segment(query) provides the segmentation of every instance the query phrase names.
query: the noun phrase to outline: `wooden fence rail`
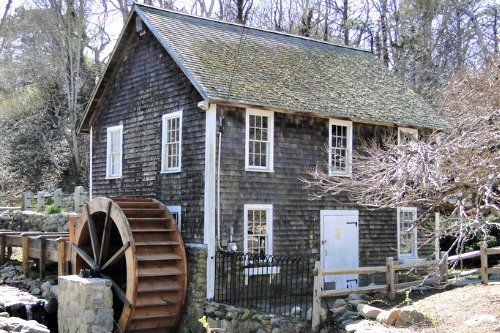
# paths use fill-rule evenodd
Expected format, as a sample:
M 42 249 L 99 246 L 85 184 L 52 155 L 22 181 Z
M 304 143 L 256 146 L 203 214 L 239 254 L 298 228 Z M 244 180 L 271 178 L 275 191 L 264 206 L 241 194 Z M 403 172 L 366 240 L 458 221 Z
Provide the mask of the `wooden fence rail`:
M 61 189 L 57 189 L 51 193 L 46 193 L 43 191 L 38 191 L 36 195 L 30 192 L 24 192 L 22 196 L 22 210 L 28 210 L 36 208 L 36 211 L 41 212 L 45 210 L 46 204 L 46 199 L 52 198 L 54 207 L 61 208 L 63 205 L 63 198 L 73 198 L 74 204 L 74 212 L 81 213 L 84 203 L 87 198 L 87 194 L 82 186 L 76 186 L 73 194 L 64 194 Z M 33 201 L 36 201 L 36 204 L 33 204 Z
M 481 274 L 482 283 L 488 284 L 488 274 L 496 273 L 500 273 L 500 267 L 488 267 L 487 259 L 489 255 L 500 254 L 500 247 L 487 248 L 486 242 L 480 242 L 480 250 L 449 257 L 444 253 L 441 260 L 426 261 L 413 265 L 398 265 L 396 260 L 391 257 L 386 258 L 386 266 L 364 267 L 331 271 L 323 271 L 321 261 L 315 262 L 314 275 L 312 325 L 314 333 L 318 330 L 320 323 L 320 310 L 322 298 L 329 297 L 336 297 L 346 295 L 353 293 L 377 293 L 382 292 L 387 293 L 388 299 L 394 299 L 398 290 L 403 290 L 412 286 L 427 285 L 438 285 L 447 283 L 448 275 L 448 265 L 460 260 L 481 256 L 481 268 L 474 271 Z M 324 277 L 329 276 L 353 274 L 374 274 L 377 273 L 386 273 L 386 284 L 365 286 L 363 287 L 344 289 L 324 290 Z M 427 269 L 431 271 L 423 280 L 419 280 L 400 283 L 396 283 L 397 272 L 411 270 L 413 269 L 417 270 Z
M 21 208 L 21 206 L 16 206 L 14 205 L 20 201 L 20 199 L 13 196 L 0 196 L 0 211 L 20 210 Z

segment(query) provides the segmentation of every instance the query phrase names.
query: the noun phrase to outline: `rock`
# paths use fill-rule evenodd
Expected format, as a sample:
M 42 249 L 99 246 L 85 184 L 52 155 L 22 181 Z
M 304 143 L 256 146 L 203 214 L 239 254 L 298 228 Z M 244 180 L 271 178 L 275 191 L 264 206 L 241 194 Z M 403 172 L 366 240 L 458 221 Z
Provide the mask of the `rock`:
M 320 322 L 325 322 L 328 316 L 328 311 L 325 309 L 321 307 L 319 311 L 320 313 Z M 306 319 L 309 321 L 312 321 L 312 308 L 309 308 L 309 309 L 306 315 Z
M 344 299 L 339 299 L 335 300 L 335 301 L 333 305 L 333 308 L 338 308 L 346 305 L 346 303 Z
M 486 324 L 495 323 L 497 320 L 494 316 L 490 315 L 479 315 L 464 321 L 464 323 L 463 324 L 470 327 L 477 327 L 483 325 L 481 324 Z
M 399 328 L 400 327 L 406 327 L 421 323 L 425 321 L 426 321 L 426 317 L 422 313 L 418 311 L 414 308 L 403 308 L 398 318 L 395 323 L 395 326 Z
M 0 312 L 0 318 L 9 318 L 10 316 L 8 312 Z
M 294 307 L 293 307 L 291 311 L 291 315 L 296 316 L 300 316 L 302 312 L 302 309 L 300 307 L 296 306 Z
M 358 304 L 357 306 L 357 310 L 360 315 L 367 318 L 372 319 L 376 319 L 378 315 L 382 312 L 382 310 L 372 306 L 365 304 Z
M 347 312 L 347 310 L 346 306 L 342 306 L 344 307 L 335 308 L 330 310 L 331 315 L 332 313 L 332 318 L 334 319 L 338 318 Z
M 394 325 L 399 316 L 402 310 L 398 309 L 392 309 L 388 311 L 383 311 L 378 314 L 376 318 L 377 321 L 385 325 Z
M 0 318 L 0 329 L 10 332 L 34 333 L 50 333 L 46 326 L 42 325 L 37 322 L 33 320 L 27 321 L 20 318 L 14 317 L 8 318 Z
M 41 294 L 41 290 L 37 287 L 35 288 L 31 291 L 31 294 L 36 296 Z
M 353 309 L 357 309 L 357 306 L 360 304 L 365 304 L 369 303 L 367 301 L 362 299 L 357 299 L 359 300 L 352 300 L 348 301 L 348 303 L 351 307 Z
M 40 286 L 40 290 L 43 292 L 48 292 L 50 290 L 51 286 L 50 282 L 48 281 L 43 282 Z
M 351 321 L 358 319 L 359 315 L 357 312 L 350 311 L 346 311 L 345 313 L 340 316 L 337 320 L 339 322 Z
M 348 295 L 347 299 L 348 301 L 357 300 L 362 300 L 369 301 L 373 300 L 373 297 L 370 296 L 365 294 L 360 294 L 352 293 Z

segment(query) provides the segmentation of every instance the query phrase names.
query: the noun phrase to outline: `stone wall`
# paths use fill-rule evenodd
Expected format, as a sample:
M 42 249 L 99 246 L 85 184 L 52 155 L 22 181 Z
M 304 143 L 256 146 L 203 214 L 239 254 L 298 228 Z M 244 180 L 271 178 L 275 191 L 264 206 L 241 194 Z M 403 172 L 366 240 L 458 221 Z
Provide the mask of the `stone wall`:
M 106 333 L 113 331 L 113 296 L 111 288 L 112 284 L 110 280 L 94 278 L 82 278 L 76 275 L 69 276 L 60 276 L 58 280 L 59 287 L 58 308 L 58 333 L 91 333 L 95 332 Z
M 186 244 L 185 248 L 188 267 L 188 283 L 185 302 L 177 329 L 178 333 L 190 333 L 205 332 L 198 320 L 204 315 L 207 296 L 206 291 L 207 277 L 206 279 L 207 256 L 207 250 L 206 246 L 195 244 Z
M 56 232 L 69 232 L 69 216 L 77 216 L 73 213 L 53 214 L 48 214 L 25 211 L 8 211 L 0 213 L 0 229 L 7 229 L 17 231 L 33 231 Z

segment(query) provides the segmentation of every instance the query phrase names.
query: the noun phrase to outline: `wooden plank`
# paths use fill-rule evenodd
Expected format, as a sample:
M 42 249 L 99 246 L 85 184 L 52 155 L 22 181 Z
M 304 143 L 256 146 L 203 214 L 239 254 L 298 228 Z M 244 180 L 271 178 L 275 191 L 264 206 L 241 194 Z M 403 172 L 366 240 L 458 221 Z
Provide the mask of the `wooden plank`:
M 23 272 L 26 277 L 30 276 L 29 275 L 29 240 L 28 236 L 24 236 L 23 238 L 22 236 L 23 264 Z
M 465 253 L 458 255 L 450 256 L 448 259 L 450 263 L 452 263 L 458 260 L 468 259 L 480 256 L 480 252 L 478 249 L 477 251 L 473 251 L 471 252 Z
M 433 285 L 437 285 L 441 284 L 440 278 L 431 278 L 424 280 L 425 281 L 419 280 L 401 283 L 396 284 L 395 287 L 396 290 L 400 290 L 412 287 L 422 285 L 420 286 Z
M 492 268 L 488 268 L 487 271 L 488 274 L 496 274 L 494 273 L 500 274 L 500 267 L 490 267 Z
M 387 285 L 373 285 L 371 286 L 359 287 L 355 289 L 345 289 L 329 290 L 321 291 L 320 294 L 321 297 L 333 297 L 347 295 L 353 293 L 355 294 L 360 293 L 368 293 L 385 292 L 389 291 Z
M 386 260 L 387 271 L 386 272 L 386 280 L 388 292 L 388 298 L 392 301 L 395 297 L 395 275 L 394 262 L 394 258 L 390 257 L 389 256 Z
M 324 276 L 345 275 L 350 274 L 364 274 L 381 273 L 385 273 L 387 269 L 386 268 L 385 266 L 376 266 L 372 267 L 362 267 L 356 268 L 346 269 L 331 271 L 323 271 L 322 274 Z
M 320 322 L 321 297 L 320 293 L 323 288 L 323 278 L 321 262 L 316 260 L 314 270 L 313 293 L 312 316 L 312 331 L 317 332 L 321 323 Z
M 488 277 L 487 268 L 488 270 L 487 253 L 486 251 L 487 247 L 486 242 L 482 241 L 481 243 L 480 241 L 480 252 L 481 268 L 480 272 L 481 274 L 481 279 L 482 283 L 487 285 L 488 283 Z
M 40 246 L 39 263 L 39 275 L 40 279 L 45 279 L 46 261 L 46 240 L 44 237 L 40 237 L 42 238 L 39 238 Z
M 66 275 L 65 272 L 66 252 L 65 254 L 66 248 L 65 244 L 66 242 L 64 238 L 60 238 L 56 240 L 58 241 L 58 259 L 58 261 L 57 259 L 58 265 L 58 276 L 61 276 Z
M 500 247 L 495 247 L 487 249 L 486 250 L 487 254 L 489 255 L 500 254 Z

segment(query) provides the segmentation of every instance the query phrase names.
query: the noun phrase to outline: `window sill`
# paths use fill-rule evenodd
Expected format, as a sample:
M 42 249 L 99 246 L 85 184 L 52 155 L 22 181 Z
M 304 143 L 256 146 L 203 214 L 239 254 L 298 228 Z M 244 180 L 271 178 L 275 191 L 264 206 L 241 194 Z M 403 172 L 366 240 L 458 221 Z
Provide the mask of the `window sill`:
M 176 169 L 174 170 L 164 170 L 160 171 L 160 174 L 164 174 L 179 173 L 183 171 L 180 169 Z
M 425 262 L 425 259 L 416 257 L 399 257 L 398 259 L 399 263 L 403 264 L 404 265 L 412 265 L 412 266 L 420 263 Z
M 272 173 L 275 171 L 272 169 L 260 169 L 248 168 L 249 167 L 245 168 L 245 171 L 250 172 L 261 172 L 268 173 Z
M 120 179 L 122 178 L 121 174 L 120 176 L 108 176 L 104 179 L 111 180 L 116 179 Z
M 329 176 L 332 177 L 352 177 L 352 173 L 342 172 L 329 172 Z

